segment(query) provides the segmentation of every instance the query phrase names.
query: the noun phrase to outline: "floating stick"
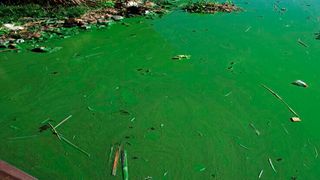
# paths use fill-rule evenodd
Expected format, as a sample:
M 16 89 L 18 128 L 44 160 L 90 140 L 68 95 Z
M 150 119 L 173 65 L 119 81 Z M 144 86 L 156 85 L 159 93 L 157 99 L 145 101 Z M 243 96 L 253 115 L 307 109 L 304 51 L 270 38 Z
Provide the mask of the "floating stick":
M 240 146 L 245 149 L 249 150 L 249 148 L 239 143 Z
M 268 160 L 271 167 L 276 174 L 277 172 L 273 164 L 271 159 L 269 158 Z
M 60 141 L 61 139 L 61 138 L 59 134 L 56 130 L 54 126 L 53 128 L 53 125 L 50 123 L 48 123 L 54 135 L 55 134 L 59 139 Z
M 55 129 L 65 122 L 66 121 L 72 117 L 72 115 L 69 115 L 68 117 L 63 120 L 58 124 L 53 128 Z
M 45 119 L 45 120 L 40 123 L 43 124 L 44 124 L 51 120 L 52 119 L 49 118 Z
M 319 157 L 318 156 L 318 152 L 316 147 L 314 147 L 315 153 L 315 158 Z
M 110 147 L 110 152 L 108 162 L 109 165 L 111 162 L 111 160 L 113 152 L 114 146 L 112 145 L 111 149 Z
M 288 130 L 286 128 L 283 124 L 281 124 L 283 128 L 287 135 L 288 134 L 289 134 Z
M 113 165 L 112 174 L 114 176 L 116 176 L 117 167 L 119 159 L 121 147 L 121 144 L 118 148 L 118 150 L 116 152 Z
M 89 157 L 90 157 L 90 154 L 84 150 L 74 144 L 67 139 L 65 138 L 60 134 L 61 139 L 76 149 L 83 153 Z
M 122 153 L 122 159 L 121 157 L 122 162 L 123 174 L 123 178 L 124 180 L 128 180 L 129 178 L 128 169 L 127 154 L 126 150 L 123 150 Z
M 27 139 L 36 137 L 39 135 L 31 135 L 29 136 L 25 136 L 17 137 L 7 138 L 10 140 L 14 140 Z
M 299 116 L 286 102 L 276 93 L 271 89 L 263 84 L 260 84 L 266 89 L 277 98 L 283 103 L 285 104 L 290 111 L 291 112 L 296 116 L 299 117 Z
M 244 31 L 247 32 L 253 27 L 250 26 Z
M 256 128 L 252 123 L 249 124 L 251 127 L 255 132 L 258 137 L 260 135 L 260 131 L 257 129 Z
M 297 41 L 298 41 L 298 43 L 305 47 L 310 47 L 306 44 L 299 38 Z
M 262 176 L 264 171 L 264 170 L 262 169 L 259 174 L 258 177 L 259 180 Z

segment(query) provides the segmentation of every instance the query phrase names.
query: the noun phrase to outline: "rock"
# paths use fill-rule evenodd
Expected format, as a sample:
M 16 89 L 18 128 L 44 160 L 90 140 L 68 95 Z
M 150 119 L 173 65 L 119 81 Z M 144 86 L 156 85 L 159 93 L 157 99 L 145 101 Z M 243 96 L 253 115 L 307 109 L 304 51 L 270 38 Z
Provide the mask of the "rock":
M 16 39 L 11 37 L 8 39 L 9 43 L 14 43 Z
M 36 32 L 37 33 L 32 34 L 32 37 L 37 39 L 41 37 L 41 34 Z
M 145 6 L 149 8 L 152 8 L 156 6 L 156 4 L 154 2 L 148 1 L 146 3 L 145 1 Z
M 111 18 L 115 21 L 120 21 L 124 19 L 124 17 L 122 16 L 117 15 L 113 15 Z
M 11 49 L 17 49 L 18 46 L 16 45 L 18 44 L 12 43 L 8 45 L 8 48 Z
M 80 27 L 80 28 L 86 30 L 91 29 L 91 26 L 89 25 L 83 25 L 81 26 Z
M 81 26 L 85 24 L 83 20 L 78 18 L 68 18 L 70 19 L 66 19 L 63 26 L 66 27 L 70 27 Z
M 25 41 L 24 39 L 17 39 L 16 42 L 17 44 L 22 43 L 26 42 Z
M 129 1 L 124 5 L 128 8 L 129 7 L 134 7 L 132 6 L 137 7 L 139 6 L 139 3 L 134 1 Z
M 15 31 L 19 30 L 23 30 L 25 28 L 21 26 L 16 26 L 13 24 L 3 24 L 3 27 L 7 29 Z
M 98 19 L 97 22 L 99 25 L 108 25 L 109 23 L 109 21 L 105 19 Z
M 0 45 L 0 49 L 7 48 L 7 46 L 6 45 L 1 43 Z
M 49 51 L 46 47 L 40 46 L 41 47 L 37 47 L 31 50 L 33 52 L 44 53 Z

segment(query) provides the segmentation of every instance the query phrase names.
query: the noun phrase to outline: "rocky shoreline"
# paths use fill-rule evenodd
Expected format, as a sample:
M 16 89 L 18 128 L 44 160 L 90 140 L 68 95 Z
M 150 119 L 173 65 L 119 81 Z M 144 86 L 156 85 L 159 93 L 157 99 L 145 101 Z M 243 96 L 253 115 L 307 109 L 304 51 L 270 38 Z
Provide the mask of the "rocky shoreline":
M 103 28 L 115 22 L 123 20 L 124 18 L 128 18 L 136 16 L 157 16 L 162 15 L 169 11 L 170 7 L 175 6 L 168 2 L 157 3 L 149 1 L 141 2 L 143 1 L 125 1 L 127 2 L 118 1 L 111 7 L 90 10 L 81 16 L 69 18 L 65 17 L 59 18 L 39 18 L 23 17 L 18 20 L 20 25 L 16 25 L 12 23 L 3 24 L 1 28 L 8 31 L 0 36 L 0 52 L 19 50 L 20 48 L 19 44 L 26 42 L 32 42 L 33 44 L 55 38 L 63 38 L 75 34 L 81 30 L 86 30 L 92 27 Z M 188 12 L 195 13 L 204 13 L 227 12 L 239 11 L 241 9 L 233 4 L 227 3 L 218 4 L 220 3 L 200 2 L 196 2 L 186 5 L 183 9 Z M 40 48 L 35 45 L 34 44 L 35 48 Z
M 116 2 L 113 8 L 106 8 L 94 9 L 87 12 L 81 16 L 76 18 L 63 18 L 59 19 L 55 18 L 32 18 L 24 17 L 19 19 L 19 23 L 23 25 L 17 25 L 9 23 L 3 25 L 2 29 L 4 29 L 9 32 L 0 36 L 0 48 L 5 50 L 0 51 L 18 50 L 20 49 L 19 44 L 26 42 L 40 42 L 54 37 L 63 38 L 70 35 L 74 34 L 79 30 L 83 29 L 84 30 L 90 29 L 91 27 L 95 27 L 102 28 L 107 26 L 114 22 L 120 21 L 126 18 L 137 16 L 160 15 L 166 13 L 167 10 L 160 4 L 148 1 L 143 3 L 135 1 L 129 1 L 125 3 Z

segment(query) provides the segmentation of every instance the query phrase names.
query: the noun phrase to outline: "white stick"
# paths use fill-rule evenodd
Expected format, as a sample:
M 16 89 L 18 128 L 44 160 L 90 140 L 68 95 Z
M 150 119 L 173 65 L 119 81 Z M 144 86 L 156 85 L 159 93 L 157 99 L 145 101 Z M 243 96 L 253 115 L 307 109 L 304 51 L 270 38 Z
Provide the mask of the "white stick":
M 264 170 L 262 169 L 259 174 L 258 177 L 259 180 L 262 176 L 264 171 Z
M 72 117 L 72 115 L 69 115 L 68 117 L 63 120 L 58 124 L 53 128 L 55 129 L 65 122 L 66 121 Z
M 271 167 L 276 174 L 277 172 L 273 164 L 271 159 L 269 158 L 268 160 Z

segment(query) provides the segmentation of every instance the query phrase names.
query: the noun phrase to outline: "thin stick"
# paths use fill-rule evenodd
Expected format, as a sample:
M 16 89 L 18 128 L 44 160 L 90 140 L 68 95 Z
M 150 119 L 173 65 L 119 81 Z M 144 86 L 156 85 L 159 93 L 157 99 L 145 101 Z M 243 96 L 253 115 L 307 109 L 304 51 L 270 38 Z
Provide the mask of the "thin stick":
M 247 32 L 251 29 L 251 26 L 250 26 L 244 31 Z
M 262 176 L 264 171 L 264 170 L 262 169 L 259 174 L 258 177 L 259 180 Z
M 51 123 L 48 123 L 54 135 L 55 134 L 59 139 L 60 141 L 61 139 L 61 138 L 59 134 L 56 130 Z
M 288 130 L 286 128 L 283 124 L 281 124 L 283 128 L 287 135 L 288 134 L 289 134 Z
M 83 153 L 89 157 L 90 157 L 90 154 L 84 150 L 74 144 L 67 139 L 65 138 L 60 134 L 61 139 L 76 149 Z
M 116 176 L 117 167 L 119 159 L 121 147 L 121 144 L 116 152 L 113 165 L 112 171 L 112 175 L 115 176 Z
M 299 116 L 286 102 L 276 93 L 271 89 L 263 84 L 260 84 L 266 89 L 277 98 L 283 103 L 287 106 L 287 107 L 295 116 L 299 117 Z
M 40 123 L 43 124 L 44 124 L 48 122 L 49 120 L 50 122 L 50 118 L 49 118 L 45 119 L 45 120 Z
M 7 138 L 10 140 L 14 140 L 27 139 L 36 137 L 39 135 L 31 135 L 29 136 L 25 136 L 17 137 Z
M 241 147 L 245 149 L 249 150 L 249 148 L 239 143 L 240 147 Z
M 256 128 L 252 123 L 249 124 L 251 127 L 255 132 L 258 137 L 260 135 L 260 131 L 257 129 Z
M 305 47 L 310 47 L 299 38 L 297 41 L 298 41 L 298 43 Z
M 110 147 L 110 152 L 108 162 L 109 165 L 111 162 L 111 160 L 113 152 L 114 146 L 112 145 L 111 149 Z
M 273 164 L 271 159 L 269 158 L 268 160 L 271 167 L 276 174 L 277 172 Z
M 123 174 L 123 178 L 124 180 L 128 180 L 129 179 L 128 168 L 127 154 L 126 150 L 123 150 L 122 152 L 122 156 L 121 161 L 122 159 Z
M 58 124 L 54 127 L 54 129 L 58 128 L 58 127 L 72 117 L 72 115 L 69 115 L 68 117 L 63 120 Z
M 316 147 L 314 147 L 315 153 L 315 158 L 319 157 L 318 156 L 318 152 Z

